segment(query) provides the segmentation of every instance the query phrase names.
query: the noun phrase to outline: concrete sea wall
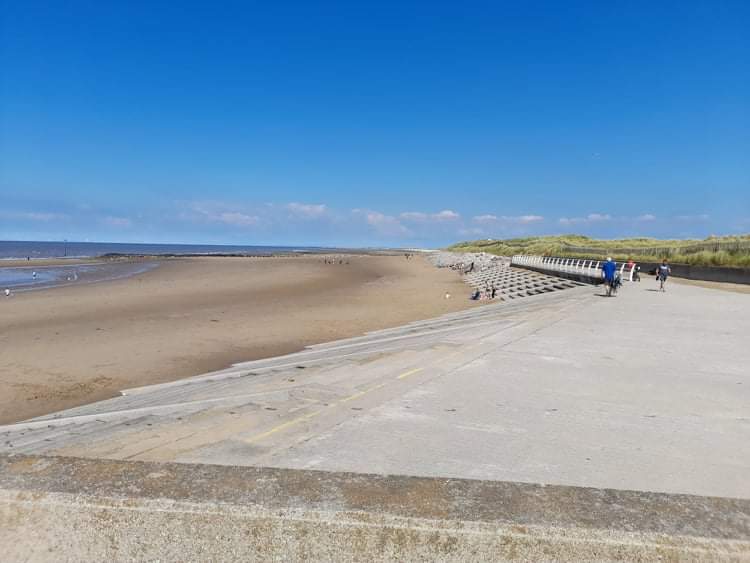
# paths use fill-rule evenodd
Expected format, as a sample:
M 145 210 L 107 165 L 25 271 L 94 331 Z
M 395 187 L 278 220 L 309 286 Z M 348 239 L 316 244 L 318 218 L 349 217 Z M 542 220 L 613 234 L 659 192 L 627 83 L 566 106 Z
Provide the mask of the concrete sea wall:
M 517 483 L 322 472 L 264 468 L 112 461 L 74 458 L 0 455 L 0 543 L 5 561 L 199 561 L 216 560 L 405 561 L 684 560 L 748 560 L 750 556 L 750 501 L 745 500 Z
M 743 284 L 750 284 L 750 268 L 737 268 L 713 266 L 702 266 L 682 264 L 670 264 L 672 271 L 672 275 L 682 278 L 695 280 Z M 641 276 L 646 275 L 647 272 L 657 267 L 658 263 L 641 263 Z

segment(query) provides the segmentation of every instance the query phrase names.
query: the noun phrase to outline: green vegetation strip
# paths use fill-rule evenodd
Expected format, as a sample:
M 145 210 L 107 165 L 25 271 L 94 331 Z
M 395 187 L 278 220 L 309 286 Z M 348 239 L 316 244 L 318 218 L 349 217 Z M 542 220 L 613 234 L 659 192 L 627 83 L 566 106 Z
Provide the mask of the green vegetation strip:
M 710 237 L 704 240 L 662 240 L 650 238 L 636 238 L 609 240 L 599 240 L 580 235 L 562 235 L 558 236 L 542 236 L 499 240 L 491 239 L 457 243 L 446 250 L 458 252 L 484 252 L 506 256 L 510 256 L 518 254 L 549 255 L 564 257 L 580 257 L 603 258 L 610 256 L 618 260 L 631 259 L 642 262 L 654 262 L 665 258 L 676 263 L 705 266 L 750 267 L 750 235 L 718 237 Z

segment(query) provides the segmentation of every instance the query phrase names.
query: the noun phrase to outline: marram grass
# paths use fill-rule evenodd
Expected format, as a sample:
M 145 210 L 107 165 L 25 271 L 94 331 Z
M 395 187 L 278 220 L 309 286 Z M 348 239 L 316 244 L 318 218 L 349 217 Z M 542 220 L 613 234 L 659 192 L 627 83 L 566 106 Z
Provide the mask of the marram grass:
M 713 237 L 702 240 L 663 240 L 651 238 L 633 238 L 609 240 L 595 239 L 580 235 L 562 235 L 558 236 L 542 236 L 499 240 L 493 239 L 457 243 L 447 249 L 462 252 L 483 252 L 507 256 L 522 254 L 551 255 L 565 257 L 580 257 L 603 258 L 610 256 L 618 260 L 631 259 L 642 262 L 657 262 L 665 258 L 674 263 L 711 266 L 750 267 L 750 235 Z

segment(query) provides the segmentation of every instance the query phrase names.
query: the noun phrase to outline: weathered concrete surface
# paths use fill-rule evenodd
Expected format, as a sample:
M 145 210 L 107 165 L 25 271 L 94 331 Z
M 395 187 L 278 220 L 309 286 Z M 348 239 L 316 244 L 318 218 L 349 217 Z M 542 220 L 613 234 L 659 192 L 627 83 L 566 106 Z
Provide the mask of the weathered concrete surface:
M 581 561 L 750 560 L 750 501 L 744 500 L 499 482 L 387 476 L 260 468 L 130 462 L 30 456 L 0 456 L 0 538 L 4 561 L 259 560 L 361 561 L 524 561 L 569 560 Z

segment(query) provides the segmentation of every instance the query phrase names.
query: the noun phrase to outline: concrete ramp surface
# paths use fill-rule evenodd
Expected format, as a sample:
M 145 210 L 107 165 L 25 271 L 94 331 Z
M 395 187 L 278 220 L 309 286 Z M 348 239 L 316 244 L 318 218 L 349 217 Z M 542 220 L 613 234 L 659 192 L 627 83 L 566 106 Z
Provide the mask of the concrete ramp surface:
M 3 542 L 23 552 L 24 530 L 46 530 L 38 542 L 60 558 L 76 542 L 91 547 L 77 559 L 196 560 L 488 560 L 747 560 L 750 537 L 750 371 L 750 296 L 669 283 L 666 294 L 647 282 L 627 284 L 615 299 L 590 286 L 569 287 L 310 348 L 296 354 L 237 365 L 223 371 L 176 382 L 125 391 L 120 397 L 0 428 Z M 47 552 L 34 550 L 34 558 L 45 560 Z

